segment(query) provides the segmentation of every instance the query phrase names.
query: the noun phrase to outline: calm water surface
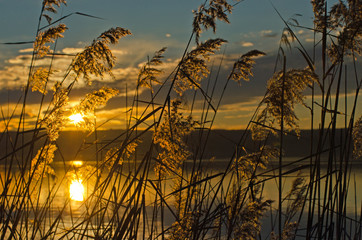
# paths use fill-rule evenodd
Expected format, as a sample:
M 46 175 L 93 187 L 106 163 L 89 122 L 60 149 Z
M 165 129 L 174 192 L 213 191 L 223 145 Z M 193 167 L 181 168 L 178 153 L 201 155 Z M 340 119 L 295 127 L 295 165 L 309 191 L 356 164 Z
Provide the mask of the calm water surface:
M 87 208 L 87 203 L 70 199 L 71 191 L 71 181 L 66 177 L 66 173 L 70 171 L 77 173 L 84 169 L 87 165 L 95 167 L 97 162 L 87 162 L 79 160 L 64 162 L 58 162 L 52 163 L 52 167 L 54 168 L 56 175 L 52 177 L 43 178 L 43 182 L 41 188 L 41 194 L 37 195 L 39 187 L 34 187 L 34 197 L 38 199 L 40 204 L 45 203 L 49 196 L 49 188 L 56 186 L 57 192 L 52 202 L 47 206 L 51 208 L 50 214 L 57 217 L 57 212 L 68 202 L 68 206 L 63 213 L 65 221 L 63 227 L 70 227 L 81 218 L 76 218 L 82 216 Z M 357 210 L 358 214 L 361 210 L 362 191 L 358 187 L 362 182 L 362 164 L 352 163 L 351 174 L 349 190 L 347 198 L 346 211 L 353 218 Z M 215 174 L 223 171 L 228 164 L 228 160 L 216 159 L 211 163 L 205 164 L 203 175 Z M 276 178 L 265 182 L 263 190 L 263 195 L 265 199 L 269 199 L 278 200 L 278 183 Z M 81 179 L 84 190 L 84 197 L 85 199 L 93 193 L 96 182 L 95 174 L 88 179 Z M 283 194 L 287 193 L 290 190 L 293 180 L 298 173 L 295 172 L 283 178 Z M 150 217 L 153 208 L 151 203 L 154 201 L 155 193 L 151 188 L 148 188 L 146 199 L 146 205 L 148 205 L 148 212 L 150 212 Z M 277 171 L 273 172 L 273 165 L 277 166 L 277 164 L 272 162 L 267 169 L 263 169 L 258 172 L 259 174 L 264 173 L 263 177 L 268 178 L 277 175 Z M 7 165 L 0 165 L 0 172 L 2 183 L 0 189 L 3 193 L 5 174 L 7 169 Z M 308 183 L 309 180 L 309 167 L 301 170 L 301 174 Z M 124 169 L 131 168 L 134 172 L 135 164 L 124 163 Z M 171 183 L 166 184 L 165 192 L 172 192 Z M 121 186 L 124 186 L 128 184 L 121 179 L 115 182 Z M 295 158 L 287 158 L 283 161 L 286 163 L 298 160 Z M 283 172 L 288 171 L 297 166 L 295 165 L 283 168 Z M 191 160 L 186 165 L 186 171 L 191 171 Z M 148 178 L 155 179 L 152 167 Z M 171 222 L 173 221 L 172 216 L 166 213 L 166 218 Z M 217 184 L 220 178 L 214 178 L 211 183 Z M 102 178 L 106 177 L 108 172 L 100 173 Z M 15 167 L 12 172 L 16 176 L 18 173 Z M 322 174 L 327 171 L 322 168 Z M 113 189 L 111 184 L 108 191 Z M 226 183 L 229 181 L 226 178 Z M 11 187 L 15 187 L 13 184 Z M 124 170 L 123 173 L 127 172 Z

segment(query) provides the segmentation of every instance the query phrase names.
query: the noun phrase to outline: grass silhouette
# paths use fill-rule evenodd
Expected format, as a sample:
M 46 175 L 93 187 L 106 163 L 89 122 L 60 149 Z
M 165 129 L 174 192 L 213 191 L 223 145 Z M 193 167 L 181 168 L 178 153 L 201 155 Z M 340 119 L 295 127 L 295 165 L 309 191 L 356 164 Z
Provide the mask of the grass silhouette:
M 60 81 L 49 81 L 57 69 L 54 65 L 58 40 L 68 28 L 61 22 L 65 17 L 53 21 L 48 13 L 55 13 L 65 0 L 44 0 L 34 43 L 27 84 L 17 107 L 20 112 L 19 117 L 14 113 L 3 120 L 5 126 L 0 139 L 6 150 L 0 157 L 5 170 L 1 173 L 0 224 L 1 239 L 230 239 L 361 239 L 361 219 L 356 199 L 354 216 L 347 214 L 347 197 L 357 185 L 351 173 L 352 164 L 361 157 L 361 117 L 355 117 L 361 81 L 357 75 L 357 56 L 361 51 L 361 2 L 351 0 L 336 3 L 328 12 L 326 1 L 312 0 L 315 28 L 309 30 L 316 36 L 313 55 L 307 52 L 293 29 L 302 28 L 295 19 L 283 20 L 285 27 L 281 37 L 275 70 L 266 87 L 266 93 L 223 168 L 217 170 L 207 167 L 217 161 L 204 158 L 212 129 L 226 90 L 231 82 L 249 81 L 256 58 L 264 56 L 263 52 L 256 50 L 249 51 L 236 59 L 227 78 L 223 80 L 219 75 L 220 68 L 214 71 L 210 59 L 228 42 L 221 38 L 202 40 L 202 33 L 209 29 L 216 31 L 217 20 L 229 23 L 228 17 L 234 6 L 225 0 L 208 0 L 194 11 L 193 29 L 183 54 L 171 73 L 164 73 L 162 68 L 166 47 L 160 50 L 140 68 L 132 103 L 127 105 L 127 125 L 115 138 L 104 140 L 98 136 L 100 125 L 96 120 L 97 108 L 106 105 L 109 99 L 117 95 L 118 90 L 106 86 L 86 94 L 77 106 L 69 105 L 69 95 L 81 78 L 90 84 L 93 78 L 111 75 L 116 60 L 110 48 L 132 33 L 119 26 L 104 32 L 81 52 L 75 55 Z M 89 133 L 77 151 L 93 151 L 93 158 L 81 164 L 69 164 L 72 159 L 66 159 L 57 141 L 72 114 L 81 117 L 75 124 Z M 290 162 L 285 161 L 284 153 L 285 137 L 301 137 L 295 108 L 298 104 L 310 110 L 310 146 L 303 158 Z M 347 58 L 354 62 L 354 69 L 348 70 L 355 74 L 355 95 L 352 109 L 341 108 L 339 100 L 343 97 L 343 85 L 347 83 L 345 62 Z M 37 119 L 30 130 L 26 128 L 29 91 L 37 91 L 41 95 Z M 294 43 L 306 65 L 296 69 L 288 69 L 287 51 Z M 74 181 L 83 183 L 86 190 L 84 200 L 78 202 L 69 198 L 69 184 Z M 278 198 L 272 200 L 266 193 L 266 186 L 277 183 Z M 61 173 L 56 173 L 60 168 L 53 168 L 55 154 L 62 160 Z M 309 106 L 305 101 L 306 89 L 312 92 L 312 102 Z M 213 71 L 218 74 L 204 86 L 200 82 L 207 80 Z M 145 153 L 138 152 L 140 144 L 147 144 Z M 215 90 L 222 83 L 221 95 L 216 97 Z M 149 92 L 149 98 L 144 100 L 140 90 Z M 344 129 L 337 129 L 337 121 L 344 121 Z M 144 138 L 150 131 L 153 136 L 148 143 Z M 186 92 L 194 96 L 187 105 Z M 246 141 L 253 140 L 253 148 L 246 147 Z M 284 186 L 286 178 L 291 183 L 288 190 Z M 201 114 L 194 114 L 195 107 L 200 107 Z M 201 104 L 195 100 L 201 96 L 203 100 Z M 45 60 L 47 66 L 36 64 Z M 40 27 L 45 20 L 49 25 Z M 316 56 L 320 56 L 321 62 L 316 61 Z M 15 122 L 17 129 L 11 129 Z M 47 104 L 46 97 L 52 100 Z

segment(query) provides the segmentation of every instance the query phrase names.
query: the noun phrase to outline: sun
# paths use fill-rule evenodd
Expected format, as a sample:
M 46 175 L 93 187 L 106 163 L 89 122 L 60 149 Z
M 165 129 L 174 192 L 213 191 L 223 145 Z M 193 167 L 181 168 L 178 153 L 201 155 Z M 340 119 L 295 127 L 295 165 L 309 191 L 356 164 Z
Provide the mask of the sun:
M 82 183 L 82 180 L 72 180 L 72 181 L 69 188 L 70 198 L 71 199 L 75 201 L 83 201 L 84 197 L 84 187 Z
M 84 121 L 83 117 L 84 117 L 81 113 L 78 113 L 74 114 L 68 117 L 72 122 L 73 124 L 77 124 Z
M 71 161 L 71 164 L 75 167 L 81 167 L 83 165 L 83 161 L 79 160 L 73 160 L 75 161 Z

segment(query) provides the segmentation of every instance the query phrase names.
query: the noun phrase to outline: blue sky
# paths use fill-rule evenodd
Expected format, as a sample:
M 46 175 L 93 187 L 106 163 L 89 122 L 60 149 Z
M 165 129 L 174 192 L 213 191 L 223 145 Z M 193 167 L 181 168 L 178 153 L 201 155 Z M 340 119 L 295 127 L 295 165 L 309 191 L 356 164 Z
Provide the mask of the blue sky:
M 121 93 L 119 97 L 111 101 L 109 106 L 99 111 L 104 120 L 108 117 L 113 117 L 112 112 L 120 111 L 120 102 L 124 102 L 124 93 L 126 84 L 129 91 L 135 86 L 136 77 L 140 64 L 146 61 L 148 56 L 152 56 L 154 52 L 164 47 L 169 48 L 165 54 L 166 64 L 165 71 L 170 71 L 182 54 L 192 30 L 192 10 L 196 10 L 203 1 L 191 0 L 138 0 L 128 1 L 106 0 L 68 0 L 67 6 L 60 8 L 54 19 L 75 12 L 79 12 L 99 17 L 104 20 L 75 15 L 63 20 L 69 29 L 64 34 L 65 38 L 58 41 L 57 51 L 65 53 L 77 53 L 101 33 L 111 27 L 117 26 L 129 29 L 133 35 L 122 39 L 118 45 L 113 48 L 118 60 L 114 70 L 117 81 L 109 80 L 95 82 L 93 89 L 105 84 L 120 89 Z M 284 24 L 272 6 L 272 3 L 286 20 L 298 13 L 302 15 L 297 18 L 300 24 L 312 28 L 312 8 L 309 0 L 246 0 L 237 3 L 230 18 L 231 24 L 217 22 L 217 34 L 209 33 L 202 34 L 202 39 L 221 37 L 228 41 L 227 46 L 222 48 L 225 53 L 225 64 L 230 63 L 239 56 L 254 48 L 264 52 L 268 55 L 257 60 L 257 64 L 254 69 L 255 75 L 250 82 L 243 83 L 240 87 L 236 84 L 232 84 L 228 90 L 215 125 L 216 128 L 230 128 L 237 129 L 245 126 L 265 91 L 267 81 L 272 75 L 280 38 Z M 41 0 L 0 0 L 0 43 L 24 41 L 33 41 L 41 6 Z M 25 84 L 31 45 L 8 45 L 0 44 L 0 87 L 1 91 L 0 104 L 5 108 L 7 104 L 16 102 L 22 86 Z M 305 67 L 306 63 L 295 48 L 287 55 L 291 67 L 296 66 Z M 294 29 L 307 48 L 311 46 L 314 34 L 302 29 Z M 81 81 L 73 94 L 72 101 L 76 102 L 89 89 Z M 300 108 L 302 127 L 308 123 L 308 116 Z M 122 127 L 122 120 L 111 122 L 110 128 Z M 58 59 L 58 66 L 62 67 L 69 63 L 69 59 Z

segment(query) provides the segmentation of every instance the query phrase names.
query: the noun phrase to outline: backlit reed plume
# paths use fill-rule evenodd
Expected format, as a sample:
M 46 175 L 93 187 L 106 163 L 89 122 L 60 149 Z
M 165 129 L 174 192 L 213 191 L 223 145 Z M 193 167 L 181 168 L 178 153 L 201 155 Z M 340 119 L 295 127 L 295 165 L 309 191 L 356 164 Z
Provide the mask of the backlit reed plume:
M 115 89 L 107 87 L 102 87 L 101 89 L 97 90 L 96 90 L 91 93 L 86 94 L 84 98 L 81 100 L 79 104 L 75 106 L 72 110 L 73 114 L 80 114 L 83 116 L 83 120 L 75 124 L 79 127 L 81 127 L 90 130 L 94 129 L 94 110 L 98 107 L 106 105 L 108 101 L 108 100 L 117 95 L 119 91 Z
M 43 177 L 45 177 L 49 174 L 51 175 L 55 175 L 54 169 L 49 165 L 53 162 L 54 157 L 54 153 L 57 149 L 57 147 L 53 144 L 49 144 L 47 145 L 46 145 L 40 149 L 38 151 L 35 157 L 32 159 L 31 164 L 31 170 L 30 174 L 33 174 L 33 178 L 37 180 Z
M 49 53 L 50 49 L 50 46 L 45 44 L 52 43 L 54 43 L 55 40 L 64 36 L 61 34 L 65 32 L 67 28 L 65 24 L 60 24 L 56 27 L 51 27 L 43 32 L 39 32 L 34 43 L 34 51 L 38 53 L 37 54 L 38 57 L 42 57 Z
M 314 19 L 314 23 L 316 28 L 320 30 L 326 27 L 325 10 L 325 0 L 312 0 L 311 2 L 313 7 Z
M 354 149 L 354 156 L 357 158 L 362 156 L 362 117 L 360 117 L 355 123 L 353 128 L 352 137 L 353 135 Z
M 49 106 L 50 111 L 47 111 L 42 119 L 38 119 L 41 126 L 45 126 L 50 141 L 54 141 L 58 139 L 59 133 L 63 128 L 66 122 L 66 115 L 69 97 L 68 99 L 69 89 L 62 87 L 58 81 L 52 89 L 53 93 L 53 98 Z
M 279 155 L 279 150 L 273 147 L 267 146 L 268 145 L 261 147 L 260 151 L 252 153 L 249 153 L 236 159 L 235 160 L 232 167 L 236 172 L 237 170 L 237 175 L 241 178 L 245 180 L 251 178 L 258 168 L 265 169 L 268 164 L 269 160 L 276 159 Z
M 303 205 L 305 202 L 305 196 L 307 189 L 306 179 L 302 176 L 300 172 L 299 172 L 296 178 L 293 180 L 292 185 L 288 193 L 283 197 L 283 202 L 287 202 L 286 212 L 285 210 L 284 215 L 284 219 L 283 230 L 281 235 L 275 234 L 273 231 L 271 234 L 271 239 L 275 240 L 279 239 L 286 240 L 290 240 L 295 239 L 296 235 L 295 234 L 297 229 L 299 225 L 298 219 L 294 219 L 299 214 L 302 209 Z
M 249 81 L 250 76 L 253 76 L 252 71 L 253 66 L 255 63 L 254 57 L 255 58 L 266 55 L 262 52 L 257 50 L 252 50 L 243 55 L 235 62 L 231 73 L 229 77 L 240 84 L 240 80 L 242 79 L 246 81 Z
M 161 123 L 154 135 L 155 144 L 156 143 L 160 146 L 161 150 L 157 157 L 157 162 L 155 168 L 155 172 L 163 177 L 165 174 L 172 175 L 175 173 L 179 173 L 181 169 L 181 165 L 190 155 L 190 154 L 184 141 L 184 137 L 192 131 L 196 123 L 197 122 L 193 121 L 191 116 L 185 117 L 180 113 L 181 101 L 176 99 L 171 102 L 171 109 L 165 115 L 163 123 Z
M 95 39 L 91 45 L 85 48 L 82 52 L 77 54 L 74 61 L 72 65 L 72 69 L 75 74 L 75 78 L 76 80 L 83 76 L 88 83 L 91 84 L 91 76 L 96 77 L 103 77 L 105 73 L 111 74 L 111 70 L 115 63 L 115 58 L 110 49 L 108 45 L 117 43 L 120 38 L 132 34 L 129 30 L 119 27 L 115 27 L 103 33 L 96 39 Z
M 232 13 L 232 6 L 225 0 L 210 0 L 207 5 L 203 4 L 199 7 L 197 11 L 193 11 L 194 15 L 193 26 L 193 31 L 195 34 L 196 43 L 199 44 L 199 40 L 200 36 L 203 31 L 203 27 L 206 30 L 211 28 L 216 33 L 216 20 L 220 20 L 230 24 L 227 13 Z
M 57 11 L 54 5 L 56 5 L 58 7 L 62 6 L 60 5 L 62 4 L 66 5 L 66 1 L 64 0 L 43 0 L 43 2 L 44 10 L 47 11 L 54 13 L 57 13 Z
M 251 190 L 249 190 L 254 192 L 249 196 L 254 196 L 254 198 L 250 197 L 251 198 L 245 199 L 244 197 L 246 193 L 246 189 L 242 189 L 239 184 L 234 184 L 232 188 L 227 197 L 228 213 L 227 218 L 227 222 L 228 236 L 234 239 L 245 239 L 250 240 L 255 239 L 261 230 L 261 220 L 265 213 L 269 208 L 272 202 L 271 200 L 265 200 L 261 197 L 255 197 L 260 194 L 260 188 L 256 186 Z
M 144 64 L 141 68 L 138 75 L 138 81 L 140 86 L 144 86 L 149 88 L 151 89 L 152 88 L 152 84 L 160 84 L 160 83 L 157 78 L 163 71 L 159 69 L 156 68 L 156 66 L 162 65 L 164 56 L 163 55 L 167 48 L 163 48 L 158 51 L 155 54 L 150 61 Z
M 357 54 L 360 55 L 362 54 L 362 31 L 361 27 L 362 23 L 362 5 L 361 1 L 348 0 L 347 2 L 340 1 L 334 5 L 332 7 L 329 13 L 330 27 L 334 31 L 337 36 L 337 41 L 332 41 L 328 50 L 329 55 L 334 62 L 341 58 L 344 54 L 352 56 Z
M 45 95 L 46 93 L 47 95 L 47 90 L 46 88 L 49 77 L 54 71 L 55 70 L 50 70 L 50 71 L 44 68 L 40 67 L 36 69 L 36 70 L 32 75 L 29 80 L 32 90 L 33 91 L 37 91 Z
M 207 62 L 209 61 L 211 55 L 215 53 L 215 51 L 219 50 L 222 44 L 226 43 L 228 41 L 221 39 L 210 39 L 204 42 L 199 44 L 195 49 L 189 52 L 180 64 L 180 69 L 177 76 L 176 80 L 176 84 L 175 91 L 181 95 L 185 91 L 188 89 L 198 89 L 201 79 L 205 77 L 209 74 L 209 70 L 207 66 Z
M 63 4 L 66 5 L 66 1 L 64 0 L 43 0 L 43 11 L 42 15 L 47 21 L 50 24 L 52 20 L 52 17 L 49 16 L 49 14 L 43 12 L 55 13 L 53 14 L 57 13 L 57 10 L 55 6 L 60 7 L 62 3 Z
M 133 155 L 141 141 L 142 140 L 137 139 L 127 144 L 123 150 L 123 152 L 121 148 L 117 147 L 113 147 L 107 151 L 104 158 L 102 162 L 102 165 L 106 167 L 109 171 L 112 168 L 117 168 L 117 167 L 122 165 L 125 161 L 130 160 L 132 155 Z M 117 166 L 113 165 L 117 164 Z
M 289 192 L 286 195 L 283 200 L 283 201 L 287 201 L 287 207 L 285 213 L 285 224 L 292 222 L 293 218 L 298 214 L 302 207 L 304 203 L 305 199 L 304 200 L 307 187 L 305 178 L 300 174 L 302 173 L 298 173 L 298 176 L 293 180 L 292 185 Z
M 297 117 L 294 110 L 297 103 L 305 105 L 303 91 L 314 82 L 318 81 L 317 75 L 309 69 L 300 70 L 296 69 L 292 69 L 285 72 L 281 71 L 274 74 L 272 78 L 268 81 L 267 88 L 267 93 L 265 97 L 262 101 L 263 107 L 257 118 L 256 122 L 261 123 L 252 125 L 253 139 L 264 139 L 266 136 L 266 132 L 273 129 L 274 124 L 280 125 L 282 115 L 286 131 L 295 131 L 298 135 L 300 131 Z M 281 111 L 281 105 L 283 105 L 283 114 Z M 284 83 L 284 93 L 282 91 Z

